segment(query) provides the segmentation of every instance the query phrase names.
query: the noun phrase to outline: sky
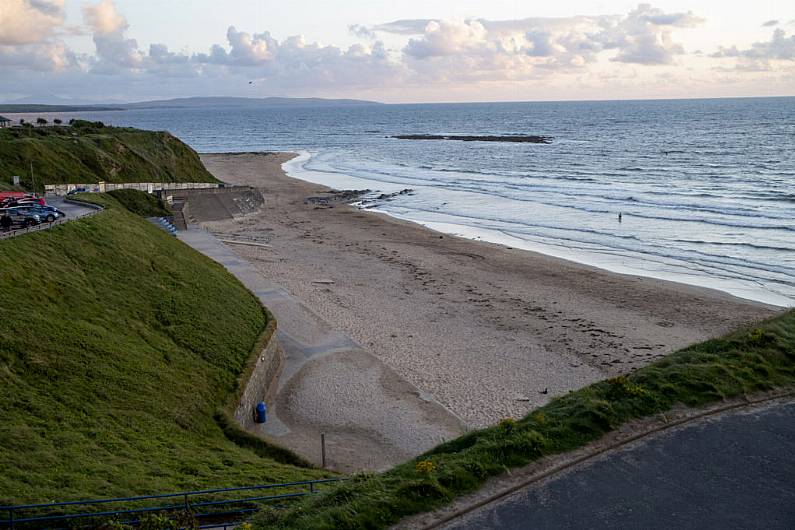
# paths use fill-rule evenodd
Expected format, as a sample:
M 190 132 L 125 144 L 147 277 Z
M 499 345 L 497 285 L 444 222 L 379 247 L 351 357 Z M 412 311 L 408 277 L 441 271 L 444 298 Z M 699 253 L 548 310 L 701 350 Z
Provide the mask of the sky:
M 393 103 L 484 101 L 584 100 L 795 95 L 795 3 L 782 1 L 728 2 L 724 0 L 660 0 L 650 3 L 616 1 L 396 0 L 280 0 L 0 0 L 0 101 L 59 98 L 85 102 L 137 101 L 192 96 L 273 96 L 361 98 Z

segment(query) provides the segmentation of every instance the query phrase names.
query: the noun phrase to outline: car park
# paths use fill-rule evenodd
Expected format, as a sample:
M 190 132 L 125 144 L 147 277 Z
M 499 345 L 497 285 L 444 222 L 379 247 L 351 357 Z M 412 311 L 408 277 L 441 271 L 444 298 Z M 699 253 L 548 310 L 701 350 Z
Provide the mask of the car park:
M 3 209 L 0 209 L 0 216 L 7 215 L 12 219 L 12 227 L 20 227 L 25 228 L 37 225 L 41 223 L 41 218 L 38 214 L 31 212 L 24 208 L 7 208 Z
M 17 207 L 39 216 L 42 222 L 53 222 L 60 218 L 66 217 L 66 214 L 62 211 L 52 206 L 31 205 L 33 206 L 23 206 Z

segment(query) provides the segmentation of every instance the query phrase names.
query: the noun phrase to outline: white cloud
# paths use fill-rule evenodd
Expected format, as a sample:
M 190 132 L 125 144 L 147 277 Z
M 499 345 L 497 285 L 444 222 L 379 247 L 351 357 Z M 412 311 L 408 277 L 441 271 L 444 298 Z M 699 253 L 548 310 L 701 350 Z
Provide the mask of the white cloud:
M 733 58 L 737 60 L 734 68 L 744 71 L 771 71 L 773 62 L 795 61 L 795 35 L 787 36 L 785 30 L 778 28 L 773 31 L 770 41 L 756 42 L 746 49 L 740 49 L 736 46 L 727 47 L 720 47 L 718 51 L 710 55 L 713 58 Z
M 143 64 L 144 54 L 140 51 L 136 40 L 126 38 L 125 34 L 128 28 L 128 24 L 125 18 L 118 11 L 113 0 L 103 0 L 97 4 L 83 6 L 83 15 L 86 23 L 93 34 L 93 38 L 96 48 L 96 56 L 91 68 L 94 72 L 112 74 L 122 69 L 139 68 Z
M 21 45 L 41 42 L 53 36 L 56 29 L 63 25 L 65 17 L 64 8 L 64 0 L 1 0 L 0 5 L 0 45 Z
M 65 14 L 63 0 L 0 0 L 0 65 L 9 68 L 44 71 L 58 71 L 77 63 L 76 57 L 57 36 L 64 30 Z
M 9 46 L 0 45 L 0 65 L 20 69 L 41 71 L 46 72 L 59 71 L 77 64 L 77 58 L 63 42 L 44 42 L 33 45 Z
M 673 65 L 677 57 L 686 51 L 673 37 L 674 30 L 695 27 L 704 21 L 690 12 L 668 13 L 643 3 L 624 16 L 584 16 L 497 21 L 483 20 L 450 21 L 438 20 L 401 20 L 368 28 L 371 32 L 412 36 L 403 50 L 406 63 L 414 70 L 447 82 L 490 77 L 494 80 L 506 79 L 530 79 L 556 72 L 561 73 L 572 72 L 597 62 L 603 57 L 615 62 L 645 65 Z
M 617 87 L 626 95 L 633 86 L 636 91 L 676 86 L 676 79 L 689 79 L 692 74 L 685 69 L 699 63 L 709 77 L 710 58 L 690 54 L 687 58 L 678 32 L 699 26 L 704 21 L 691 12 L 667 12 L 642 3 L 625 14 L 591 16 L 539 17 L 511 20 L 469 20 L 405 19 L 372 26 L 351 25 L 348 29 L 360 42 L 347 47 L 320 44 L 295 36 L 277 40 L 269 31 L 246 31 L 231 25 L 204 53 L 172 52 L 166 45 L 152 42 L 140 47 L 128 22 L 112 0 L 93 0 L 83 7 L 84 33 L 92 38 L 96 51 L 78 57 L 59 39 L 66 31 L 63 0 L 0 0 L 0 64 L 7 73 L 6 84 L 20 90 L 38 83 L 47 87 L 32 92 L 48 91 L 53 78 L 63 90 L 74 90 L 73 96 L 95 96 L 131 99 L 190 94 L 235 95 L 265 95 L 280 94 L 372 97 L 379 100 L 386 90 L 399 100 L 411 92 L 413 98 L 481 98 L 533 98 L 537 89 L 552 91 L 574 87 L 590 96 L 600 93 L 598 87 Z M 795 39 L 777 29 L 769 42 L 756 43 L 746 49 L 722 48 L 714 55 L 734 64 L 734 72 L 763 70 L 785 72 L 778 65 L 795 57 Z M 23 30 L 7 21 L 36 21 Z M 391 44 L 388 51 L 380 38 Z
M 108 34 L 122 32 L 128 28 L 127 20 L 118 12 L 113 0 L 103 0 L 95 5 L 87 5 L 83 7 L 83 12 L 86 23 L 94 33 L 103 34 Z

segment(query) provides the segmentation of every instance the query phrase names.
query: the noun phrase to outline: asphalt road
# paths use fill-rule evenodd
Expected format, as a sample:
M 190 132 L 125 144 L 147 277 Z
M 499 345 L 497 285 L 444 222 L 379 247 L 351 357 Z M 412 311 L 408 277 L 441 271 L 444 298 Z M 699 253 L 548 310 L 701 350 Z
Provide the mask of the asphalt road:
M 67 214 L 66 220 L 70 220 L 82 215 L 92 213 L 96 211 L 96 210 L 77 204 L 65 202 L 62 197 L 54 196 L 47 196 L 46 198 L 47 204 L 55 207 L 63 211 Z
M 683 529 L 795 529 L 795 401 L 754 410 L 735 412 L 674 430 L 611 453 L 542 482 L 527 487 L 448 524 L 445 529 L 598 529 L 602 528 Z

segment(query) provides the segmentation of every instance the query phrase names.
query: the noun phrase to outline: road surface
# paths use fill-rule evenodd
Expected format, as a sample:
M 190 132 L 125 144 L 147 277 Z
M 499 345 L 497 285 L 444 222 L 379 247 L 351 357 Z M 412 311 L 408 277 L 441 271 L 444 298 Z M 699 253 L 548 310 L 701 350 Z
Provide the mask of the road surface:
M 731 413 L 676 429 L 608 454 L 539 483 L 531 485 L 447 524 L 444 529 L 597 529 L 601 528 L 686 529 L 795 529 L 795 401 Z

